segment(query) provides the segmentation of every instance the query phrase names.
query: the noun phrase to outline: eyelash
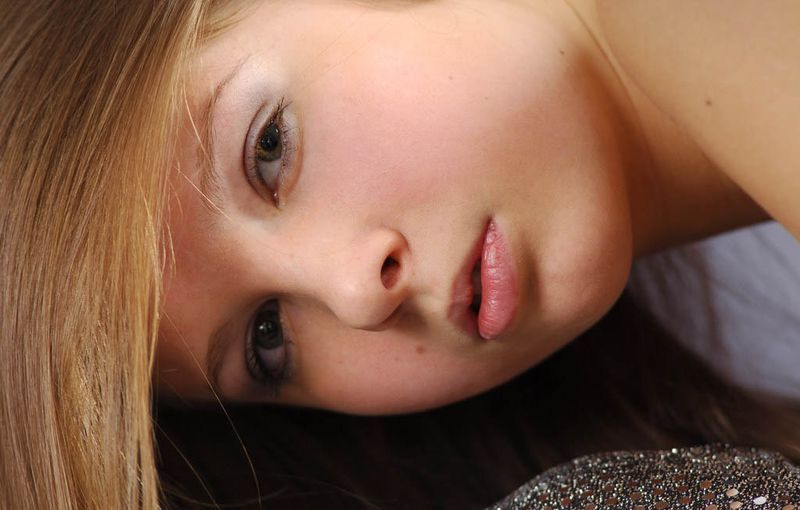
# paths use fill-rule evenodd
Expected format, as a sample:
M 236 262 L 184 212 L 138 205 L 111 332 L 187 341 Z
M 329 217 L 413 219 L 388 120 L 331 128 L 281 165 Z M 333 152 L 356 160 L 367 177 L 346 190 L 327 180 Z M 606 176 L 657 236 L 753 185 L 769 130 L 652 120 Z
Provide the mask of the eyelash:
M 290 168 L 295 147 L 292 141 L 292 130 L 287 125 L 284 112 L 291 104 L 286 102 L 285 98 L 281 98 L 274 107 L 265 121 L 259 125 L 258 130 L 252 130 L 248 138 L 245 166 L 245 173 L 248 180 L 251 184 L 262 197 L 269 196 L 277 208 L 281 206 L 281 194 L 286 172 Z M 279 159 L 279 166 L 274 189 L 266 182 L 258 167 L 259 162 L 258 153 L 258 144 L 268 128 L 273 125 L 277 127 L 280 136 L 281 152 Z
M 293 343 L 286 330 L 278 301 L 274 299 L 267 301 L 261 305 L 254 315 L 247 333 L 246 346 L 246 364 L 251 377 L 266 387 L 273 397 L 277 397 L 283 385 L 291 378 L 292 370 L 290 347 Z M 283 351 L 283 359 L 279 370 L 271 370 L 259 354 L 259 348 L 256 344 L 255 335 L 260 315 L 270 313 L 275 315 L 275 321 L 280 328 L 282 340 L 281 347 Z
M 264 122 L 253 125 L 248 136 L 245 154 L 245 175 L 256 192 L 265 199 L 269 196 L 275 206 L 281 208 L 281 194 L 287 172 L 291 167 L 294 147 L 291 131 L 288 127 L 284 114 L 289 105 L 282 97 L 273 108 Z M 291 376 L 290 338 L 286 333 L 278 299 L 272 299 L 262 304 L 253 316 L 246 338 L 246 366 L 252 378 L 267 388 L 273 397 L 277 397 L 281 388 Z M 257 328 L 268 323 L 278 327 L 280 336 L 280 343 L 275 346 L 264 347 L 257 344 Z M 258 165 L 262 164 L 267 165 L 278 165 L 276 174 L 270 171 L 272 185 L 268 182 Z M 270 367 L 270 363 L 262 357 L 270 354 L 274 351 L 280 351 L 276 354 L 281 356 L 278 368 Z M 276 135 L 278 139 L 273 149 L 261 145 L 265 137 Z M 261 150 L 265 153 L 276 152 L 274 159 L 262 159 Z M 265 332 L 264 340 L 268 343 L 274 343 L 273 333 Z M 268 132 L 274 126 L 276 132 Z

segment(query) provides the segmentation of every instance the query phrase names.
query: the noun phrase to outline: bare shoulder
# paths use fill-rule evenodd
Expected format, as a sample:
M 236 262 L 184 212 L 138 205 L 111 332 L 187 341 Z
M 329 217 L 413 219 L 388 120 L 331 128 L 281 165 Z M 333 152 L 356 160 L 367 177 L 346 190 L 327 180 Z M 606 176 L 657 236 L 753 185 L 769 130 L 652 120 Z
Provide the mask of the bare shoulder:
M 800 238 L 800 0 L 771 0 L 767 2 L 752 0 L 597 0 L 597 9 L 604 37 L 624 72 L 662 109 L 686 129 L 711 159 L 773 215 Z

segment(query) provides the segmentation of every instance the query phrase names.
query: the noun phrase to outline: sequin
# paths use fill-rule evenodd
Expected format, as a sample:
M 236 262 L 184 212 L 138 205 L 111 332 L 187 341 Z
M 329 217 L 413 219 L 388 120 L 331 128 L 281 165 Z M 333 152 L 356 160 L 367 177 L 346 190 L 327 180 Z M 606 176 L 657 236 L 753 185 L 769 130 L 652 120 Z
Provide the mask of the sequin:
M 705 510 L 797 510 L 800 503 L 800 470 L 778 454 L 756 449 L 742 449 L 719 445 L 661 451 L 615 452 L 583 457 L 555 467 L 543 473 L 491 508 L 491 510 L 540 510 L 549 507 L 554 510 L 647 509 L 666 510 L 695 508 Z

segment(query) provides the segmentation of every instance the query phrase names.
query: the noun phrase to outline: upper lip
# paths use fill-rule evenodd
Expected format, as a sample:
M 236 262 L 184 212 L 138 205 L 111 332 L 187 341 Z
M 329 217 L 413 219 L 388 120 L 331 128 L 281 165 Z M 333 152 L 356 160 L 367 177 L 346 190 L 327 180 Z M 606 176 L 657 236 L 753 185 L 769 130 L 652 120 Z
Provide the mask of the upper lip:
M 476 319 L 469 311 L 473 298 L 474 291 L 472 283 L 472 271 L 480 260 L 489 222 L 487 222 L 459 269 L 452 286 L 450 303 L 448 311 L 448 318 L 457 328 L 472 336 L 477 335 L 477 328 Z

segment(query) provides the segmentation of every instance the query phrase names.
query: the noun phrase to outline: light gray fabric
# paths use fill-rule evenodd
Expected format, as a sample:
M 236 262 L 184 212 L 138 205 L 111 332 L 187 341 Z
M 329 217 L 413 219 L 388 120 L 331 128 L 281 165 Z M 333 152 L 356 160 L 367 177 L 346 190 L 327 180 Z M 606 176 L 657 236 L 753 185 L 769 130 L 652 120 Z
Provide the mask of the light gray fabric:
M 777 224 L 768 223 L 734 232 L 641 259 L 635 265 L 628 285 L 635 299 L 651 310 L 661 323 L 689 348 L 707 360 L 723 375 L 749 388 L 800 401 L 800 243 Z

